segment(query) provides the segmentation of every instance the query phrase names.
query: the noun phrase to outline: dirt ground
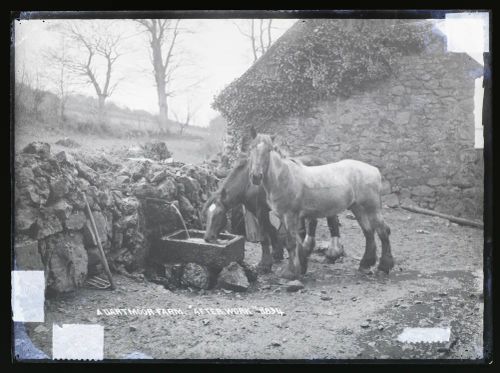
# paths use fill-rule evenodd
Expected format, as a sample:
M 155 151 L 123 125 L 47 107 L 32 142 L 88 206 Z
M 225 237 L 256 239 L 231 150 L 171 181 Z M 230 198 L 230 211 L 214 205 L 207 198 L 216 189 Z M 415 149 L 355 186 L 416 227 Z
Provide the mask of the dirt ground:
M 364 248 L 364 238 L 356 222 L 345 213 L 341 215 L 341 238 L 347 255 L 339 262 L 331 264 L 325 262 L 324 251 L 329 233 L 323 220 L 318 227 L 317 247 L 310 260 L 308 273 L 302 278 L 305 288 L 296 292 L 287 292 L 282 279 L 276 274 L 285 261 L 273 267 L 273 273 L 260 276 L 247 292 L 239 293 L 218 289 L 203 291 L 190 289 L 171 291 L 147 281 L 116 275 L 117 291 L 83 290 L 64 299 L 46 301 L 45 323 L 27 323 L 27 332 L 35 345 L 51 357 L 52 324 L 99 324 L 104 326 L 104 359 L 121 359 L 132 353 L 156 359 L 304 359 L 475 359 L 482 358 L 483 309 L 482 286 L 482 263 L 483 231 L 459 226 L 442 219 L 411 213 L 404 210 L 384 208 L 384 215 L 392 231 L 391 239 L 396 266 L 390 274 L 361 274 L 357 270 Z M 451 343 L 402 343 L 396 339 L 405 327 L 451 327 Z M 155 315 L 115 316 L 97 315 L 97 311 L 111 308 L 173 308 L 183 310 L 183 315 Z M 252 315 L 195 315 L 194 308 L 235 308 L 250 308 Z M 259 261 L 260 245 L 246 242 L 246 262 L 255 264 Z M 284 314 L 263 314 L 257 307 L 278 307 Z

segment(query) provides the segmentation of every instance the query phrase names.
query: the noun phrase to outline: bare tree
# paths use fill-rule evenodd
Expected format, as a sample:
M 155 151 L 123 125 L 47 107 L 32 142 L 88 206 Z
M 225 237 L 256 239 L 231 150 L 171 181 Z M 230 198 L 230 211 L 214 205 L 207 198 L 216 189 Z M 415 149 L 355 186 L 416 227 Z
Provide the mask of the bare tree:
M 15 86 L 14 95 L 16 115 L 20 116 L 26 113 L 26 99 L 28 87 L 28 74 L 26 68 L 25 60 L 23 58 L 22 66 L 19 68 L 16 67 L 15 80 Z
M 60 127 L 64 128 L 66 117 L 65 113 L 67 100 L 70 93 L 71 75 L 69 69 L 70 62 L 67 45 L 67 37 L 61 35 L 60 45 L 56 48 L 51 48 L 45 52 L 45 58 L 49 67 L 54 70 L 54 74 L 50 74 L 49 79 L 54 85 L 59 99 L 58 116 Z
M 254 60 L 254 62 L 268 50 L 272 43 L 272 19 L 259 19 L 259 20 L 252 19 L 250 20 L 243 20 L 241 25 L 236 22 L 234 24 L 242 35 L 248 38 L 250 42 Z M 258 28 L 256 24 L 258 20 Z
M 74 73 L 84 78 L 87 83 L 91 84 L 95 91 L 98 101 L 98 123 L 102 130 L 105 128 L 105 122 L 106 118 L 105 105 L 106 99 L 110 97 L 117 87 L 119 80 L 113 78 L 113 69 L 117 61 L 122 55 L 120 50 L 122 38 L 121 34 L 116 33 L 111 30 L 113 23 L 104 24 L 100 22 L 97 26 L 94 21 L 90 28 L 85 28 L 76 23 L 72 23 L 63 28 L 64 32 L 75 44 L 79 50 L 78 57 L 72 56 L 69 60 L 68 68 Z
M 32 95 L 33 101 L 32 99 L 31 115 L 37 120 L 41 120 L 41 112 L 40 108 L 44 98 L 47 92 L 42 89 L 41 74 L 39 70 L 40 69 L 36 69 L 31 83 L 29 84 L 32 89 Z
M 139 19 L 136 20 L 147 33 L 150 45 L 150 59 L 153 66 L 153 72 L 157 90 L 158 103 L 159 109 L 159 126 L 160 132 L 166 131 L 168 120 L 168 105 L 167 98 L 173 94 L 169 88 L 174 72 L 179 66 L 179 62 L 174 62 L 174 54 L 179 35 L 181 31 L 179 27 L 180 20 L 164 19 Z
M 185 129 L 192 124 L 191 122 L 193 117 L 197 110 L 193 110 L 191 105 L 189 103 L 189 99 L 188 102 L 186 106 L 186 112 L 183 120 L 179 116 L 176 111 L 172 111 L 175 121 L 178 123 L 179 127 L 179 133 L 182 137 Z

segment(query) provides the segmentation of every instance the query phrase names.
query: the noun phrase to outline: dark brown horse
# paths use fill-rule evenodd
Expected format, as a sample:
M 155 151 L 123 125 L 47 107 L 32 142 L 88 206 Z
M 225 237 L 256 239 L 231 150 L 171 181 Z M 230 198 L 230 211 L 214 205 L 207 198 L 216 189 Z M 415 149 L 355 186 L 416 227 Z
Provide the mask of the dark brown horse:
M 266 201 L 266 193 L 262 186 L 253 185 L 250 180 L 249 160 L 245 157 L 239 160 L 236 165 L 230 172 L 216 192 L 212 194 L 205 204 L 202 213 L 206 213 L 207 219 L 205 238 L 206 242 L 214 242 L 226 225 L 226 212 L 242 203 L 248 211 L 257 217 L 264 238 L 261 243 L 262 249 L 262 256 L 258 267 L 260 271 L 267 272 L 272 269 L 273 258 L 277 261 L 283 259 L 283 243 L 279 240 L 277 230 L 270 221 L 270 209 Z M 342 247 L 339 243 L 339 224 L 337 216 L 328 217 L 328 224 L 331 236 L 331 243 L 327 252 L 328 259 L 334 261 L 344 253 Z M 305 221 L 301 221 L 300 235 L 308 242 L 310 251 L 315 247 L 315 232 L 317 221 L 312 219 L 308 223 L 308 237 L 306 237 Z M 293 159 L 295 162 L 309 166 L 324 164 L 322 159 L 312 156 L 304 156 Z M 290 246 L 296 243 L 292 240 L 287 240 Z M 270 244 L 273 251 L 271 257 Z

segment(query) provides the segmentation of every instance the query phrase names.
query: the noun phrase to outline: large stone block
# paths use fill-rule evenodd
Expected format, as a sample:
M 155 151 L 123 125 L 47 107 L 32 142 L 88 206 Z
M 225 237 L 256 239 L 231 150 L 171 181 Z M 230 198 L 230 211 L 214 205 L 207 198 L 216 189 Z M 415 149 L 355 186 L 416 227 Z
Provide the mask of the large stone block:
M 168 178 L 162 182 L 161 183 L 157 188 L 159 194 L 159 198 L 169 201 L 173 200 L 176 197 L 177 193 L 177 188 L 176 183 L 170 178 Z
M 430 178 L 427 182 L 428 185 L 431 186 L 439 186 L 447 184 L 447 180 L 445 178 L 439 177 L 433 177 L 435 178 Z
M 66 219 L 65 224 L 66 228 L 69 230 L 80 230 L 84 227 L 87 220 L 85 213 L 82 211 L 77 211 L 76 213 L 72 214 Z
M 236 262 L 232 262 L 227 266 L 223 269 L 219 275 L 218 282 L 218 286 L 227 289 L 237 291 L 245 291 L 249 288 L 249 283 L 247 277 L 243 268 Z
M 38 214 L 37 209 L 27 206 L 16 206 L 15 214 L 15 218 L 16 226 L 15 224 L 16 231 L 21 232 L 30 230 L 35 223 L 37 219 Z
M 92 211 L 97 230 L 100 241 L 103 246 L 106 246 L 108 239 L 108 224 L 106 219 L 102 213 L 98 211 Z M 85 246 L 94 246 L 98 244 L 95 242 L 90 220 L 87 220 L 85 224 L 83 232 L 84 236 L 84 240 Z
M 70 233 L 68 234 L 60 234 L 50 237 L 46 243 L 46 249 L 49 253 L 47 287 L 52 291 L 59 293 L 74 291 L 83 284 L 87 275 L 88 258 L 87 253 L 84 247 L 82 235 L 78 233 Z
M 72 206 L 64 199 L 61 199 L 52 205 L 51 208 L 60 220 L 64 222 L 71 214 L 72 210 Z
M 432 188 L 426 185 L 420 185 L 411 189 L 411 191 L 412 195 L 419 196 L 419 197 L 428 196 L 432 196 L 435 192 L 436 191 Z
M 31 240 L 27 239 L 19 242 L 15 242 L 14 250 L 15 270 L 45 270 L 42 260 L 41 256 L 38 249 L 38 240 Z
M 41 239 L 45 237 L 53 235 L 62 231 L 63 229 L 62 225 L 60 221 L 57 216 L 46 210 L 42 210 L 40 215 L 37 220 L 36 225 L 36 238 Z
M 403 125 L 408 123 L 411 115 L 410 112 L 406 112 L 402 111 L 404 112 L 399 112 L 397 113 L 395 118 L 394 121 L 396 125 Z
M 64 177 L 60 177 L 54 179 L 50 181 L 51 196 L 52 200 L 56 200 L 61 198 L 65 196 L 70 190 L 71 185 L 70 180 Z

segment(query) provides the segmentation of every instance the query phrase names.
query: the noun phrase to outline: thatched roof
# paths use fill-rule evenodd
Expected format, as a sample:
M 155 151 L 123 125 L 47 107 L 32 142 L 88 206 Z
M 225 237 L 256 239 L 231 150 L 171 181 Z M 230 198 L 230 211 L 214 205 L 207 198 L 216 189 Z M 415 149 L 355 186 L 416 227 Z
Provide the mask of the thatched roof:
M 214 100 L 213 107 L 225 117 L 231 125 L 254 120 L 264 120 L 295 112 L 305 111 L 317 100 L 342 93 L 347 95 L 355 88 L 365 83 L 388 78 L 392 73 L 392 63 L 400 55 L 447 49 L 445 38 L 434 31 L 432 22 L 419 20 L 377 19 L 308 19 L 298 21 L 285 33 L 242 75 L 225 88 Z M 467 58 L 473 63 L 472 59 L 464 54 L 457 54 L 457 58 Z

